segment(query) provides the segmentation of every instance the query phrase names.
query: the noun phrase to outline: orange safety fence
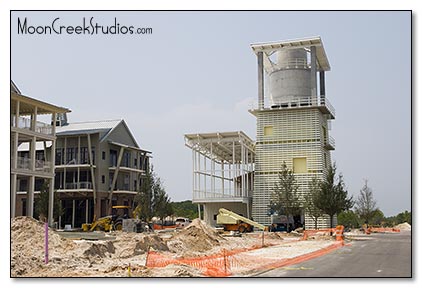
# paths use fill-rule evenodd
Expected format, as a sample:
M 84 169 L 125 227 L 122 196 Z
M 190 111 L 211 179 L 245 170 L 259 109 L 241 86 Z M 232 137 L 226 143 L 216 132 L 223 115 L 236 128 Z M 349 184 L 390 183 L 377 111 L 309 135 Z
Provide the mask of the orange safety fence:
M 396 232 L 396 233 L 400 232 L 400 229 L 394 228 L 375 227 L 371 227 L 367 229 L 369 230 L 369 232 L 379 233 L 392 232 Z
M 191 266 L 199 269 L 204 276 L 213 277 L 226 277 L 232 275 L 235 273 L 240 274 L 246 272 L 280 267 L 288 265 L 291 265 L 323 255 L 344 245 L 342 240 L 341 241 L 319 250 L 296 257 L 280 259 L 274 256 L 268 258 L 260 257 L 258 262 L 256 255 L 247 253 L 263 247 L 258 245 L 248 248 L 243 248 L 231 250 L 223 250 L 219 253 L 207 256 L 194 257 L 190 258 L 172 258 L 154 251 L 148 251 L 146 265 L 148 267 L 164 267 L 173 264 L 182 264 Z
M 335 233 L 336 229 L 334 228 L 329 228 L 327 229 L 309 229 L 303 231 L 303 235 L 302 240 L 307 240 L 309 236 L 313 236 L 314 235 L 324 233 L 322 234 L 329 233 Z
M 153 226 L 153 230 L 157 230 L 170 229 L 174 229 L 180 227 L 177 225 L 163 225 L 154 223 Z

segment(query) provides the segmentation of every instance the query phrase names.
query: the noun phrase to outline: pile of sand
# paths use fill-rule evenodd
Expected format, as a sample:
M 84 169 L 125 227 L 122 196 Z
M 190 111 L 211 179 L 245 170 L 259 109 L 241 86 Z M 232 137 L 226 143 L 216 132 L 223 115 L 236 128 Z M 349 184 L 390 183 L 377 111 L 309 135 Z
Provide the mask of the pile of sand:
M 64 238 L 52 229 L 48 228 L 49 244 L 49 262 L 45 264 L 45 249 L 44 245 L 45 229 L 44 223 L 38 221 L 30 217 L 17 217 L 12 219 L 11 230 L 11 277 L 127 277 L 129 264 L 132 268 L 132 276 L 137 277 L 198 277 L 202 275 L 196 268 L 173 265 L 164 269 L 154 268 L 150 269 L 144 266 L 146 261 L 146 253 L 149 249 L 165 253 L 170 253 L 165 239 L 154 233 L 126 233 L 122 232 L 115 234 L 115 240 L 72 240 Z M 206 239 L 206 243 L 218 241 L 208 227 L 202 227 L 200 223 L 196 223 L 198 231 L 192 228 L 178 235 L 180 245 L 197 250 L 194 246 L 199 246 L 194 244 L 193 235 L 198 235 L 199 239 Z M 198 249 L 202 250 L 203 242 Z
M 400 224 L 399 224 L 394 227 L 394 228 L 402 230 L 407 230 L 405 231 L 411 230 L 411 225 L 409 223 L 405 222 Z
M 45 228 L 44 223 L 41 222 L 29 217 L 17 217 L 12 220 L 11 229 L 11 265 L 12 275 L 15 276 L 23 275 L 32 271 L 39 269 L 44 266 L 45 257 L 44 246 Z M 67 253 L 75 248 L 75 244 L 73 242 L 63 238 L 59 235 L 49 228 L 48 230 L 49 240 L 49 259 L 60 259 L 62 255 Z
M 208 225 L 203 221 L 197 218 L 192 221 L 192 223 L 183 229 L 177 232 L 174 236 L 167 240 L 167 245 L 170 251 L 184 257 L 190 257 L 200 255 L 219 247 L 222 243 L 228 241 L 220 235 L 215 229 Z

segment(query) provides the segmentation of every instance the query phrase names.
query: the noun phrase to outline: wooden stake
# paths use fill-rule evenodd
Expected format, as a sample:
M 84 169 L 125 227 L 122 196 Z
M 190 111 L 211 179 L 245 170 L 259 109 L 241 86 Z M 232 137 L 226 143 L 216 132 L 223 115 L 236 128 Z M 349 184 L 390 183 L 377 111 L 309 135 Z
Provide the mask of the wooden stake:
M 45 222 L 45 264 L 48 264 L 48 224 L 49 223 Z

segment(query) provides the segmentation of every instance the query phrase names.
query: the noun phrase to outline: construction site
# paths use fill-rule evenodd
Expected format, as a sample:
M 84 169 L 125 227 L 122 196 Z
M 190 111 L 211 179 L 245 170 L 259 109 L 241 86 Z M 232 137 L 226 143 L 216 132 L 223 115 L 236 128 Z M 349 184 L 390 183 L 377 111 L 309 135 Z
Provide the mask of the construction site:
M 269 269 L 291 265 L 323 255 L 347 245 L 353 245 L 353 241 L 358 241 L 369 234 L 359 230 L 350 231 L 341 236 L 335 233 L 330 237 L 330 229 L 291 233 L 259 231 L 241 234 L 223 233 L 208 225 L 202 220 L 194 219 L 190 225 L 179 229 L 168 229 L 139 233 L 116 231 L 106 232 L 100 231 L 79 233 L 60 231 L 49 228 L 46 233 L 45 224 L 29 217 L 17 217 L 12 220 L 11 233 L 11 277 L 253 277 L 255 274 Z M 410 225 L 406 223 L 394 228 L 371 232 L 386 233 L 399 233 L 400 229 L 411 230 Z
M 21 96 L 15 88 L 11 118 L 12 135 L 11 192 L 11 277 L 253 277 L 267 270 L 289 266 L 327 254 L 376 233 L 395 233 L 412 228 L 406 222 L 394 228 L 370 228 L 347 230 L 324 214 L 316 222 L 306 210 L 303 199 L 309 193 L 310 179 L 323 179 L 331 164 L 331 151 L 335 149 L 335 141 L 329 134 L 336 112 L 325 95 L 325 72 L 331 70 L 320 36 L 302 39 L 250 44 L 258 65 L 258 102 L 249 112 L 257 118 L 256 142 L 241 131 L 188 133 L 184 135 L 186 145 L 192 152 L 192 203 L 197 204 L 199 217 L 191 221 L 182 217 L 172 226 L 143 221 L 127 212 L 116 214 L 117 209 L 133 210 L 136 206 L 134 197 L 140 190 L 151 152 L 140 148 L 124 121 L 89 122 L 70 124 L 56 120 L 71 110 Z M 283 164 L 292 172 L 297 182 L 301 208 L 293 215 L 270 210 L 271 194 Z M 39 194 L 36 189 L 39 178 L 49 183 L 48 217 L 39 222 L 34 215 L 34 203 Z M 53 217 L 55 195 L 60 195 L 67 212 L 57 222 Z M 45 132 L 37 121 L 37 114 L 51 114 L 52 126 Z M 44 144 L 41 153 L 37 153 L 37 144 Z M 27 126 L 22 127 L 22 116 L 26 117 Z M 23 143 L 28 145 L 25 151 L 20 147 Z

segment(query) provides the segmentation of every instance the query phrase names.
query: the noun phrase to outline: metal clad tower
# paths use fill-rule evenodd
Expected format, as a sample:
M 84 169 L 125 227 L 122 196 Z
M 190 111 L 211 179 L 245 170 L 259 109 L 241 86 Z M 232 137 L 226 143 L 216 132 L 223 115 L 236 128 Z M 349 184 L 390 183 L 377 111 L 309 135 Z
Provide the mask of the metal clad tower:
M 299 193 L 303 196 L 308 190 L 308 183 L 315 176 L 321 179 L 331 164 L 330 150 L 334 150 L 334 141 L 329 135 L 329 122 L 335 118 L 335 113 L 333 108 L 327 100 L 325 90 L 325 71 L 329 71 L 330 67 L 320 37 L 312 38 L 253 44 L 251 46 L 258 59 L 258 106 L 250 111 L 257 119 L 257 126 L 253 204 L 252 205 L 252 216 L 255 221 L 265 225 L 270 225 L 269 205 L 272 191 L 278 179 L 278 174 L 284 161 L 290 170 L 292 170 L 299 185 Z M 313 227 L 313 220 L 303 213 L 294 217 L 296 221 L 303 223 L 308 227 Z M 322 218 L 318 224 L 322 227 L 329 225 L 328 218 Z M 264 91 L 268 91 L 269 95 L 264 95 Z M 264 83 L 265 78 L 269 83 Z

